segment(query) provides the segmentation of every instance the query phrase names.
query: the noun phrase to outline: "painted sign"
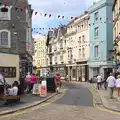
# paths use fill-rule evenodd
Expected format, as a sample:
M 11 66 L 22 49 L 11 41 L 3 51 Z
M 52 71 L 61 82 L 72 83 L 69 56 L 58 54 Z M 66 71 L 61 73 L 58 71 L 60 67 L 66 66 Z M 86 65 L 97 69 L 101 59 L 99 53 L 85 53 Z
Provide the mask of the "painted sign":
M 47 95 L 47 84 L 46 80 L 45 80 L 41 82 L 41 86 L 40 95 L 42 97 L 46 97 Z
M 41 90 L 41 84 L 34 84 L 33 89 L 33 94 L 35 95 L 39 95 Z

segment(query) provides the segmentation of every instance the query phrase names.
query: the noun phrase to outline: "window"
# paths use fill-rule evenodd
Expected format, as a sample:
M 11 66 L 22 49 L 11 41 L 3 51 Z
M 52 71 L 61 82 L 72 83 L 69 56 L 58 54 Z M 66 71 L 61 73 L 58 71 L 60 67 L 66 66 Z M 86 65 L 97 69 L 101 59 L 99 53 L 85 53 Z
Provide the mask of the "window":
M 60 61 L 63 62 L 63 55 L 60 56 Z
M 98 37 L 98 27 L 96 27 L 95 30 L 95 37 Z
M 80 47 L 81 43 L 81 37 L 79 37 L 78 44 Z
M 97 21 L 98 19 L 98 12 L 96 12 L 94 16 L 94 20 Z
M 85 36 L 83 34 L 82 38 L 83 44 L 85 41 Z
M 5 30 L 0 30 L 0 46 L 5 47 L 9 47 L 10 49 L 11 45 L 10 36 L 10 31 L 3 29 Z
M 82 52 L 82 56 L 84 59 L 85 55 L 85 49 L 83 47 Z
M 76 74 L 76 70 L 74 68 L 73 70 L 73 78 L 75 78 Z
M 13 7 L 9 6 L 5 6 L 7 7 L 1 6 L 0 7 L 0 19 L 5 20 L 10 20 L 11 18 L 11 8 Z
M 81 58 L 81 49 L 79 49 L 79 58 Z
M 97 57 L 98 57 L 98 46 L 95 46 L 94 49 L 94 56 Z
M 1 71 L 3 72 L 5 77 L 7 78 L 16 77 L 16 67 L 0 67 Z

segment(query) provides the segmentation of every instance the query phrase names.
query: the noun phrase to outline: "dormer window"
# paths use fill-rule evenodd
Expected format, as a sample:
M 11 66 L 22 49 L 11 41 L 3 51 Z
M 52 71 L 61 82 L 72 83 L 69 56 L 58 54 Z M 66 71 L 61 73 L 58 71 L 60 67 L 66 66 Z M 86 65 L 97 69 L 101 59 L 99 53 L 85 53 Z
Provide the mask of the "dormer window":
M 10 20 L 11 18 L 11 8 L 13 7 L 9 6 L 5 6 L 7 7 L 1 6 L 0 7 L 0 20 Z

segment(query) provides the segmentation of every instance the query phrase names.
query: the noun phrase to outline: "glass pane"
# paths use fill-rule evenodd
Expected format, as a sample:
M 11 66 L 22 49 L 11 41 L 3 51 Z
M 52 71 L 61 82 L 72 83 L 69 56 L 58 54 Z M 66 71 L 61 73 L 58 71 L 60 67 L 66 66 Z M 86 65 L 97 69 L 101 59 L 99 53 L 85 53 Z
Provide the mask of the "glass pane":
M 1 32 L 1 45 L 8 45 L 8 32 Z

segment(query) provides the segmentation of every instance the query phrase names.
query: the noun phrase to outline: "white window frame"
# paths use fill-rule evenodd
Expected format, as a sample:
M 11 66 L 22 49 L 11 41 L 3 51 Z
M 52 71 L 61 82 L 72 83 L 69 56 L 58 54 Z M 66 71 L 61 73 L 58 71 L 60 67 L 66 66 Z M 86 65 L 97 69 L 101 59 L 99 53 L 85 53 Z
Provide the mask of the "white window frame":
M 94 46 L 94 57 L 97 58 L 98 58 L 99 54 L 99 46 L 97 45 L 98 46 Z
M 8 8 L 7 17 L 3 18 L 5 17 L 2 17 L 2 12 L 0 10 L 0 20 L 11 20 L 11 10 L 12 6 L 6 6 L 7 10 Z M 0 5 L 0 9 L 5 7 L 4 6 L 3 4 L 1 7 Z
M 94 15 L 94 21 L 98 21 L 99 17 L 99 12 L 96 12 Z
M 11 48 L 11 35 L 10 31 L 6 29 L 2 29 L 1 31 L 0 29 L 0 47 L 4 47 Z M 8 45 L 1 45 L 1 33 L 3 32 L 7 32 L 8 34 Z
M 99 36 L 99 27 L 97 27 L 94 29 L 94 33 L 95 35 L 94 36 L 95 38 Z

